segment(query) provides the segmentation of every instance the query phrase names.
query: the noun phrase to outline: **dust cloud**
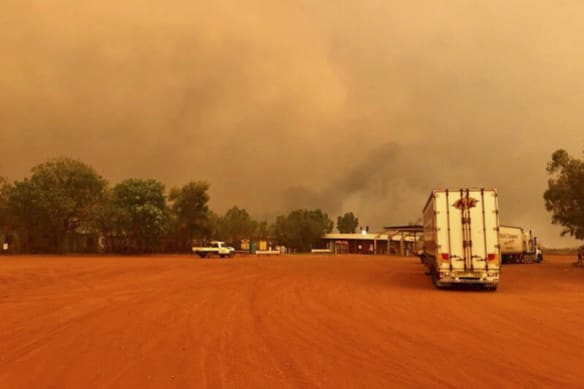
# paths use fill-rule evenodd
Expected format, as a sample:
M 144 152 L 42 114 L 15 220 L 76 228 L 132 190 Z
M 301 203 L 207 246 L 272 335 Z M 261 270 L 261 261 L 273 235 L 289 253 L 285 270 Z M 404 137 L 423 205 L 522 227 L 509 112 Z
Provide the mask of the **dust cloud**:
M 584 144 L 582 105 L 584 98 L 584 74 L 581 38 L 584 34 L 584 4 L 578 1 L 447 1 L 315 1 L 138 1 L 6 0 L 0 18 L 0 174 L 14 180 L 24 177 L 32 166 L 54 156 L 71 156 L 89 163 L 113 183 L 129 177 L 158 178 L 171 187 L 198 178 L 211 182 L 212 208 L 220 212 L 235 204 L 246 208 L 257 217 L 268 218 L 293 208 L 320 206 L 333 217 L 350 210 L 372 228 L 416 221 L 432 187 L 489 186 L 500 190 L 501 222 L 536 229 L 545 245 L 570 246 L 572 241 L 560 237 L 544 209 L 542 195 L 546 185 L 545 165 L 554 150 L 561 147 L 579 156 Z

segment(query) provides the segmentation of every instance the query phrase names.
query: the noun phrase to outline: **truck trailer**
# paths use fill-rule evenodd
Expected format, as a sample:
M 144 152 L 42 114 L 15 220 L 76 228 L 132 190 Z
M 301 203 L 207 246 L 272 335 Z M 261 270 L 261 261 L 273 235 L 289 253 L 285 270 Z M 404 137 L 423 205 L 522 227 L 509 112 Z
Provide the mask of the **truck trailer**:
M 501 225 L 499 231 L 499 237 L 502 263 L 521 263 L 532 262 L 541 263 L 543 260 L 543 255 L 539 247 L 537 239 L 531 231 L 525 231 L 522 227 L 506 226 Z
M 432 278 L 434 285 L 439 288 L 460 284 L 468 284 L 481 285 L 490 290 L 496 290 L 499 283 L 500 269 L 499 226 L 498 198 L 496 189 L 488 188 L 466 188 L 457 190 L 437 189 L 432 191 L 423 210 L 423 222 L 424 244 L 421 258 Z

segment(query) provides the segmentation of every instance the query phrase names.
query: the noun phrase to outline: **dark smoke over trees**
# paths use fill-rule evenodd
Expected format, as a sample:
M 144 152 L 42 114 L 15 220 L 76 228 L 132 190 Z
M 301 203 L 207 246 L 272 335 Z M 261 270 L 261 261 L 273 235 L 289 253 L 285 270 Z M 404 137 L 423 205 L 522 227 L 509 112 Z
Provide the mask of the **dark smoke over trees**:
M 550 152 L 570 141 L 568 152 L 576 152 L 584 143 L 582 106 L 584 83 L 582 40 L 584 33 L 584 1 L 453 0 L 439 3 L 434 0 L 256 1 L 208 1 L 194 0 L 142 1 L 3 0 L 0 16 L 0 175 L 20 181 L 31 167 L 55 154 L 82 158 L 100 169 L 113 182 L 149 174 L 171 187 L 179 186 L 196 176 L 208 179 L 213 208 L 222 215 L 233 204 L 232 193 L 239 193 L 238 205 L 265 221 L 296 208 L 317 208 L 335 216 L 350 208 L 373 228 L 415 220 L 431 190 L 437 187 L 486 186 L 499 189 L 502 223 L 532 227 L 549 244 L 569 244 L 570 239 L 557 237 L 561 227 L 550 225 L 541 196 L 546 184 L 545 166 Z

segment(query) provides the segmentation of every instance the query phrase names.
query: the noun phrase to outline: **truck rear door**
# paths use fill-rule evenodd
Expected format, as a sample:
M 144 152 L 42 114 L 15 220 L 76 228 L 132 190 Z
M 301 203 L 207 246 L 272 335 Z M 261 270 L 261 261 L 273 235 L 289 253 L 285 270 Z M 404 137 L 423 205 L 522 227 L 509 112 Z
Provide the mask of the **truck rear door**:
M 437 193 L 436 201 L 445 212 L 439 212 L 436 218 L 444 218 L 438 224 L 446 227 L 446 231 L 442 232 L 440 238 L 442 249 L 442 259 L 450 259 L 448 265 L 452 270 L 469 271 L 498 268 L 498 220 L 496 192 L 491 190 L 487 191 L 481 190 L 461 190 L 459 191 L 448 191 Z M 446 267 L 443 260 L 440 267 Z
M 466 201 L 468 205 L 468 227 L 470 230 L 470 241 L 467 255 L 472 269 L 488 269 L 492 270 L 499 267 L 499 260 L 498 255 L 499 251 L 498 212 L 498 202 L 496 190 L 477 190 L 463 193 L 463 197 L 468 196 Z
M 465 255 L 463 243 L 463 234 L 460 211 L 452 206 L 459 197 L 456 192 L 445 191 L 435 192 L 436 216 L 437 233 L 439 245 L 439 267 L 443 269 L 452 270 L 465 270 L 465 265 L 464 261 Z

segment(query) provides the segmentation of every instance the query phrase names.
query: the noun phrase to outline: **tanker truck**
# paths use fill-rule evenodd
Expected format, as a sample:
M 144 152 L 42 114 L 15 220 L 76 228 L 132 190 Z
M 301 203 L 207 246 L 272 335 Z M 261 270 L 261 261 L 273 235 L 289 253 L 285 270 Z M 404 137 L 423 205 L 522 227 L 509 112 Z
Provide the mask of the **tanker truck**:
M 499 237 L 501 252 L 502 263 L 523 263 L 532 262 L 541 263 L 543 260 L 543 256 L 538 244 L 537 238 L 533 235 L 532 231 L 525 231 L 522 227 L 506 226 L 500 226 L 499 233 Z
M 438 189 L 432 191 L 423 210 L 423 222 L 424 246 L 421 258 L 432 278 L 434 285 L 438 288 L 459 284 L 470 284 L 481 285 L 490 290 L 495 290 L 499 283 L 500 267 L 498 198 L 496 189 L 484 188 L 467 188 L 458 190 Z

